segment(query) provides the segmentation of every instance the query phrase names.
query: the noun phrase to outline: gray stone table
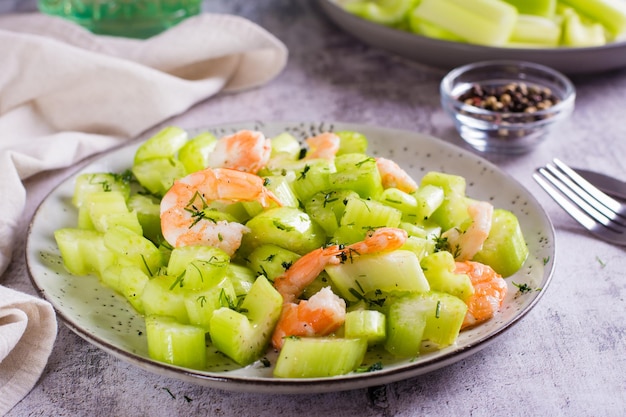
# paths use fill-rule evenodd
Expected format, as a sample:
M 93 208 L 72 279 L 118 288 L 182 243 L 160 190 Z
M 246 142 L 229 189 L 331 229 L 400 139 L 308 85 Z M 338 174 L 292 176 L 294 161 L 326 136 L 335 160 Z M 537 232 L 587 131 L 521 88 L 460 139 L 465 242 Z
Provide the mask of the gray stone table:
M 557 156 L 577 166 L 592 168 L 626 179 L 626 70 L 607 73 L 573 77 L 579 96 L 574 114 L 543 146 L 531 153 L 514 157 L 486 155 L 489 160 L 524 184 L 545 207 L 557 232 L 557 260 L 551 285 L 533 310 L 491 345 L 464 360 L 425 375 L 375 388 L 316 395 L 276 395 L 236 393 L 212 389 L 149 373 L 110 355 L 88 343 L 60 324 L 58 337 L 46 369 L 35 388 L 10 412 L 8 416 L 180 416 L 199 415 L 222 416 L 414 416 L 626 416 L 626 252 L 590 237 L 545 194 L 530 177 L 535 168 Z M 438 85 L 444 73 L 367 46 L 336 28 L 322 13 L 314 2 L 286 0 L 217 0 L 205 2 L 205 11 L 238 14 L 257 22 L 285 42 L 291 52 L 287 68 L 276 80 L 261 88 L 237 94 L 221 95 L 208 100 L 169 122 L 188 128 L 245 120 L 280 121 L 335 121 L 361 123 L 424 132 L 462 147 L 460 140 L 439 104 Z M 28 205 L 23 221 L 24 231 L 37 204 L 69 172 L 55 172 L 28 180 Z M 24 264 L 24 241 L 19 241 L 11 266 L 1 279 L 3 285 L 35 295 Z

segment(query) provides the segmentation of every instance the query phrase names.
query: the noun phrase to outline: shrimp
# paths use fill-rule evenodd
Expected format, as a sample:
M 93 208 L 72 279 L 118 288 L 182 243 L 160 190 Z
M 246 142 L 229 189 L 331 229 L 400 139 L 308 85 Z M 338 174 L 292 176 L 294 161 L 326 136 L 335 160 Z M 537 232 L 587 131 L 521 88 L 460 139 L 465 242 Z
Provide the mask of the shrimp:
M 271 152 L 271 141 L 264 136 L 260 131 L 242 130 L 229 136 L 223 137 L 218 141 L 214 150 L 209 154 L 208 163 L 209 167 L 216 168 L 229 168 L 245 172 L 256 173 L 268 164 Z
M 262 178 L 252 174 L 230 169 L 218 169 L 206 168 L 176 181 L 163 198 L 160 205 L 161 227 L 164 238 L 174 247 L 197 245 L 215 246 L 223 250 L 231 256 L 239 248 L 243 234 L 249 231 L 247 227 L 241 224 L 224 220 L 216 222 L 204 217 L 204 211 L 212 201 L 236 202 L 241 201 L 257 201 L 264 207 L 268 207 L 273 203 L 281 206 L 280 202 L 273 193 L 264 187 Z
M 507 292 L 507 285 L 505 280 L 496 272 L 490 267 L 481 263 L 470 261 L 456 262 L 455 274 L 468 274 L 474 288 L 474 293 L 466 302 L 468 309 L 462 325 L 462 329 L 478 324 L 492 318 L 499 309 L 503 302 Z
M 272 345 L 277 349 L 281 349 L 285 337 L 290 336 L 322 336 L 327 335 L 335 331 L 345 322 L 346 312 L 346 304 L 344 300 L 332 292 L 329 287 L 325 287 L 311 297 L 307 300 L 302 300 L 298 304 L 292 303 L 287 303 L 283 305 L 281 316 L 274 330 L 272 337 Z
M 493 206 L 486 202 L 476 202 L 468 206 L 468 212 L 472 221 L 471 225 L 463 233 L 456 228 L 450 229 L 442 234 L 442 237 L 446 238 L 455 255 L 455 260 L 460 261 L 471 260 L 481 249 L 490 232 L 491 228 L 493 213 Z
M 397 188 L 407 193 L 412 193 L 418 189 L 417 183 L 399 166 L 393 161 L 379 156 L 376 160 L 378 170 L 381 176 L 382 182 L 384 188 Z
M 274 280 L 274 286 L 283 297 L 285 302 L 293 302 L 303 291 L 324 269 L 327 265 L 338 264 L 359 255 L 394 250 L 399 248 L 406 242 L 407 232 L 402 229 L 385 227 L 376 229 L 362 241 L 349 245 L 334 245 L 323 248 L 319 248 L 301 257 L 283 274 Z
M 340 144 L 340 138 L 335 134 L 330 132 L 326 132 L 313 137 L 309 137 L 306 142 L 309 147 L 309 150 L 306 155 L 306 159 L 310 159 L 319 158 L 332 160 L 338 152 Z

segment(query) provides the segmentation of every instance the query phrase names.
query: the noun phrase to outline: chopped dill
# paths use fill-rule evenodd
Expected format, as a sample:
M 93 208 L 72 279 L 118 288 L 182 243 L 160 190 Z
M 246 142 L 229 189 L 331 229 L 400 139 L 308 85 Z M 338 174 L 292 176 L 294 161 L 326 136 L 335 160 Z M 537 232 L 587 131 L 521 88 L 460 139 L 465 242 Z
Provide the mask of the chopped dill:
M 297 179 L 297 180 L 301 180 L 305 179 L 307 174 L 311 168 L 308 164 L 306 165 L 305 165 L 303 169 L 300 173 L 300 174 Z
M 187 271 L 183 271 L 176 279 L 169 288 L 170 291 L 174 289 L 178 284 L 181 289 L 184 285 L 184 276 L 186 272 Z
M 358 373 L 363 373 L 379 371 L 383 369 L 383 365 L 381 361 L 378 361 L 369 366 L 362 366 L 358 367 L 355 371 Z
M 434 236 L 433 239 L 435 243 L 434 252 L 446 251 L 449 247 L 449 243 L 447 237 L 443 237 L 441 234 L 438 236 Z
M 512 283 L 513 285 L 518 288 L 518 291 L 522 294 L 524 294 L 532 291 L 532 289 L 528 284 L 524 283 L 520 284 L 513 282 Z

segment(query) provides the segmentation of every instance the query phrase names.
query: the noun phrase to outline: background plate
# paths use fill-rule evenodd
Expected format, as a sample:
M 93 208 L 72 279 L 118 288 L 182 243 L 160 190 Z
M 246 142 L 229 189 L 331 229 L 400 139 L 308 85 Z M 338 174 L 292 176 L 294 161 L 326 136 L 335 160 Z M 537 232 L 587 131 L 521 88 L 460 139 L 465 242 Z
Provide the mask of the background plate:
M 549 66 L 567 75 L 607 71 L 626 67 L 626 41 L 613 43 L 598 47 L 576 48 L 547 48 L 543 49 L 519 48 L 503 48 L 475 45 L 434 39 L 394 29 L 359 18 L 345 11 L 332 0 L 319 0 L 320 6 L 332 21 L 344 30 L 367 44 L 390 51 L 405 57 L 427 65 L 449 70 L 458 66 L 477 61 L 505 59 L 529 61 Z
M 272 370 L 257 363 L 241 369 L 224 360 L 204 372 L 180 368 L 151 360 L 148 356 L 143 318 L 135 312 L 123 297 L 102 286 L 94 276 L 82 277 L 71 276 L 65 270 L 53 236 L 55 230 L 64 227 L 75 227 L 77 213 L 71 202 L 76 175 L 85 172 L 120 172 L 131 167 L 137 144 L 116 150 L 96 160 L 63 182 L 46 197 L 34 215 L 29 231 L 26 255 L 32 282 L 45 299 L 50 301 L 65 324 L 84 339 L 119 358 L 149 371 L 199 384 L 228 390 L 265 393 L 306 393 L 338 391 L 384 384 L 429 372 L 460 360 L 487 346 L 526 314 L 537 302 L 550 281 L 554 265 L 554 230 L 546 214 L 537 201 L 517 182 L 484 159 L 432 137 L 412 132 L 361 125 L 333 123 L 271 123 L 249 122 L 205 128 L 219 137 L 243 128 L 260 130 L 270 137 L 287 130 L 300 139 L 328 130 L 355 130 L 366 134 L 370 144 L 368 153 L 393 159 L 417 179 L 432 170 L 461 175 L 467 179 L 467 194 L 472 197 L 492 202 L 495 206 L 511 210 L 518 216 L 530 251 L 529 259 L 518 273 L 507 279 L 509 291 L 501 312 L 493 319 L 475 328 L 462 332 L 456 345 L 408 361 L 384 357 L 384 369 L 376 372 L 353 374 L 330 378 L 300 379 L 276 379 L 272 377 Z M 520 294 L 513 283 L 526 285 L 538 290 Z M 267 356 L 273 364 L 277 356 L 270 349 Z

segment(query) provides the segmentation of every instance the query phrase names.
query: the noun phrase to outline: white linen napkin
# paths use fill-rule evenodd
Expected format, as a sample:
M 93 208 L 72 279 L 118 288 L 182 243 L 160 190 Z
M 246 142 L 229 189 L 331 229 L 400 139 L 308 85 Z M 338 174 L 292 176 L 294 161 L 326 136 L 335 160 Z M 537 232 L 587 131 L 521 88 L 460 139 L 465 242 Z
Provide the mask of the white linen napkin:
M 221 91 L 230 92 L 256 87 L 270 81 L 280 73 L 286 64 L 288 53 L 283 43 L 261 27 L 243 18 L 229 15 L 204 14 L 190 18 L 160 35 L 144 40 L 97 36 L 65 20 L 40 14 L 14 14 L 0 17 L 0 129 L 0 272 L 0 276 L 8 267 L 27 194 L 21 181 L 40 172 L 69 166 L 86 157 L 121 144 Z M 23 397 L 35 383 L 43 369 L 56 334 L 56 323 L 43 300 L 0 287 L 0 416 Z M 42 326 L 38 334 L 41 340 L 30 340 L 31 326 Z M 5 380 L 5 369 L 21 365 L 25 368 L 12 370 L 15 378 Z M 38 358 L 28 363 L 20 359 L 29 356 Z
M 48 360 L 57 332 L 57 324 L 54 311 L 50 304 L 40 299 L 0 286 L 0 415 L 4 415 L 28 393 L 39 378 Z

